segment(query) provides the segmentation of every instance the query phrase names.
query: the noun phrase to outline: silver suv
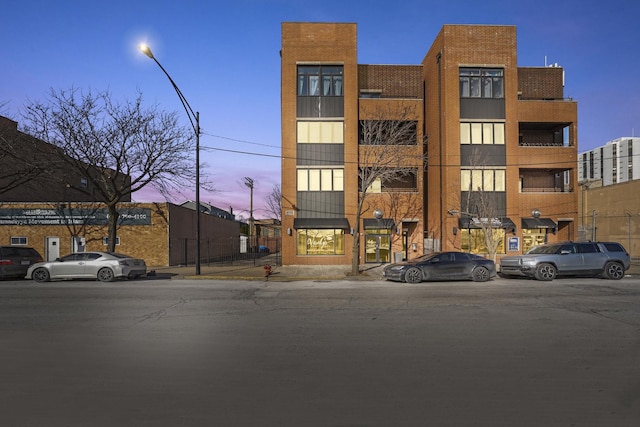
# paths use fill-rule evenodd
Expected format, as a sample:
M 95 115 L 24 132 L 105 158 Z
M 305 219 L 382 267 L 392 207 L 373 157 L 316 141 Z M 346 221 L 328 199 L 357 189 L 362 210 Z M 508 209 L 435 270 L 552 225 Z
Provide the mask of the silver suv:
M 562 242 L 541 245 L 531 249 L 525 254 L 517 256 L 508 256 L 501 259 L 499 263 L 499 273 L 501 277 L 518 276 L 532 277 L 538 280 L 550 281 L 559 275 L 566 275 L 600 277 L 617 280 L 621 279 L 630 266 L 630 256 L 621 244 L 613 242 Z

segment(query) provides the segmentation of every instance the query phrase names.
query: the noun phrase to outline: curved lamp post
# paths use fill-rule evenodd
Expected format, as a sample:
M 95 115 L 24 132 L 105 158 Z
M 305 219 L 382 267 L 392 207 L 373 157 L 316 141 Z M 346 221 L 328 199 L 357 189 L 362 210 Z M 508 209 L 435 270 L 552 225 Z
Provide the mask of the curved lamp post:
M 149 46 L 142 44 L 138 46 L 139 50 L 153 60 L 160 68 L 169 80 L 176 92 L 186 112 L 196 137 L 196 151 L 195 155 L 196 169 L 195 181 L 196 227 L 196 249 L 195 274 L 200 276 L 200 187 L 200 163 L 199 159 L 200 149 L 200 145 L 199 141 L 200 137 L 199 112 L 194 112 L 190 105 L 173 79 L 165 69 L 154 56 Z

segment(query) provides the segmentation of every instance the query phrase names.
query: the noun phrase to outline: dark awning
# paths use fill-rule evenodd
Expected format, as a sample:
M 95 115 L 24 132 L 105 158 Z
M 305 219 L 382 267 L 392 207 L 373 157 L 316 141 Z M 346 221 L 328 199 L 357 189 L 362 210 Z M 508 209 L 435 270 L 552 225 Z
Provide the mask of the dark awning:
M 295 229 L 343 229 L 347 230 L 350 228 L 348 220 L 345 218 L 295 218 L 293 225 Z
M 395 227 L 395 221 L 391 218 L 383 218 L 379 219 L 364 219 L 363 222 L 364 229 L 391 229 Z
M 488 219 L 489 218 L 481 218 L 464 216 L 459 219 L 459 228 L 464 229 L 473 229 L 482 228 L 482 224 L 490 222 L 490 226 L 494 228 L 498 228 L 510 230 L 516 230 L 516 226 L 510 218 L 506 217 L 500 217 Z
M 522 218 L 522 228 L 525 229 L 556 229 L 557 225 L 554 221 L 549 218 Z

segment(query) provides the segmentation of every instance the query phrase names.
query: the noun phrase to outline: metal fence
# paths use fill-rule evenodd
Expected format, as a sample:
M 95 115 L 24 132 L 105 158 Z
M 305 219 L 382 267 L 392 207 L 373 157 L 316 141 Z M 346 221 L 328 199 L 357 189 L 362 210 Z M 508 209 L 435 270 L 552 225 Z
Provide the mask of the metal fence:
M 268 263 L 274 265 L 281 265 L 281 237 L 266 237 L 256 236 L 245 240 L 237 239 L 201 239 L 200 246 L 200 265 L 232 265 L 240 262 L 244 263 L 253 261 L 257 265 Z M 184 238 L 180 239 L 169 239 L 169 262 L 170 266 L 183 265 L 195 265 L 196 251 L 196 240 L 192 238 Z

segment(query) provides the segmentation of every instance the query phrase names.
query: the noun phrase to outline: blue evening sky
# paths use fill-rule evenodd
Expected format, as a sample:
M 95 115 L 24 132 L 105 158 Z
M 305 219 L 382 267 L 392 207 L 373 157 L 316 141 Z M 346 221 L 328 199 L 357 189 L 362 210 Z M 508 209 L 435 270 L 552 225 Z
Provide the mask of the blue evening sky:
M 243 176 L 254 178 L 254 217 L 264 219 L 263 199 L 280 180 L 280 51 L 282 22 L 348 22 L 358 24 L 358 62 L 364 64 L 419 64 L 443 24 L 496 24 L 517 26 L 519 66 L 539 66 L 556 63 L 565 68 L 565 96 L 578 100 L 580 153 L 617 138 L 640 133 L 639 25 L 640 3 L 635 0 L 538 0 L 430 1 L 408 0 L 326 0 L 315 2 L 296 0 L 180 0 L 75 1 L 69 0 L 3 0 L 1 10 L 0 93 L 0 114 L 20 122 L 20 110 L 27 101 L 40 99 L 52 88 L 59 90 L 72 88 L 110 90 L 115 100 L 134 99 L 139 89 L 148 104 L 157 103 L 164 110 L 176 111 L 189 123 L 175 92 L 157 65 L 137 50 L 139 42 L 147 42 L 162 65 L 167 69 L 189 102 L 201 116 L 201 160 L 217 191 L 211 193 L 201 192 L 201 200 L 248 218 L 250 192 L 242 183 Z M 133 195 L 135 201 L 162 201 L 161 197 L 148 191 Z M 178 203 L 194 197 L 192 188 L 170 200 Z

